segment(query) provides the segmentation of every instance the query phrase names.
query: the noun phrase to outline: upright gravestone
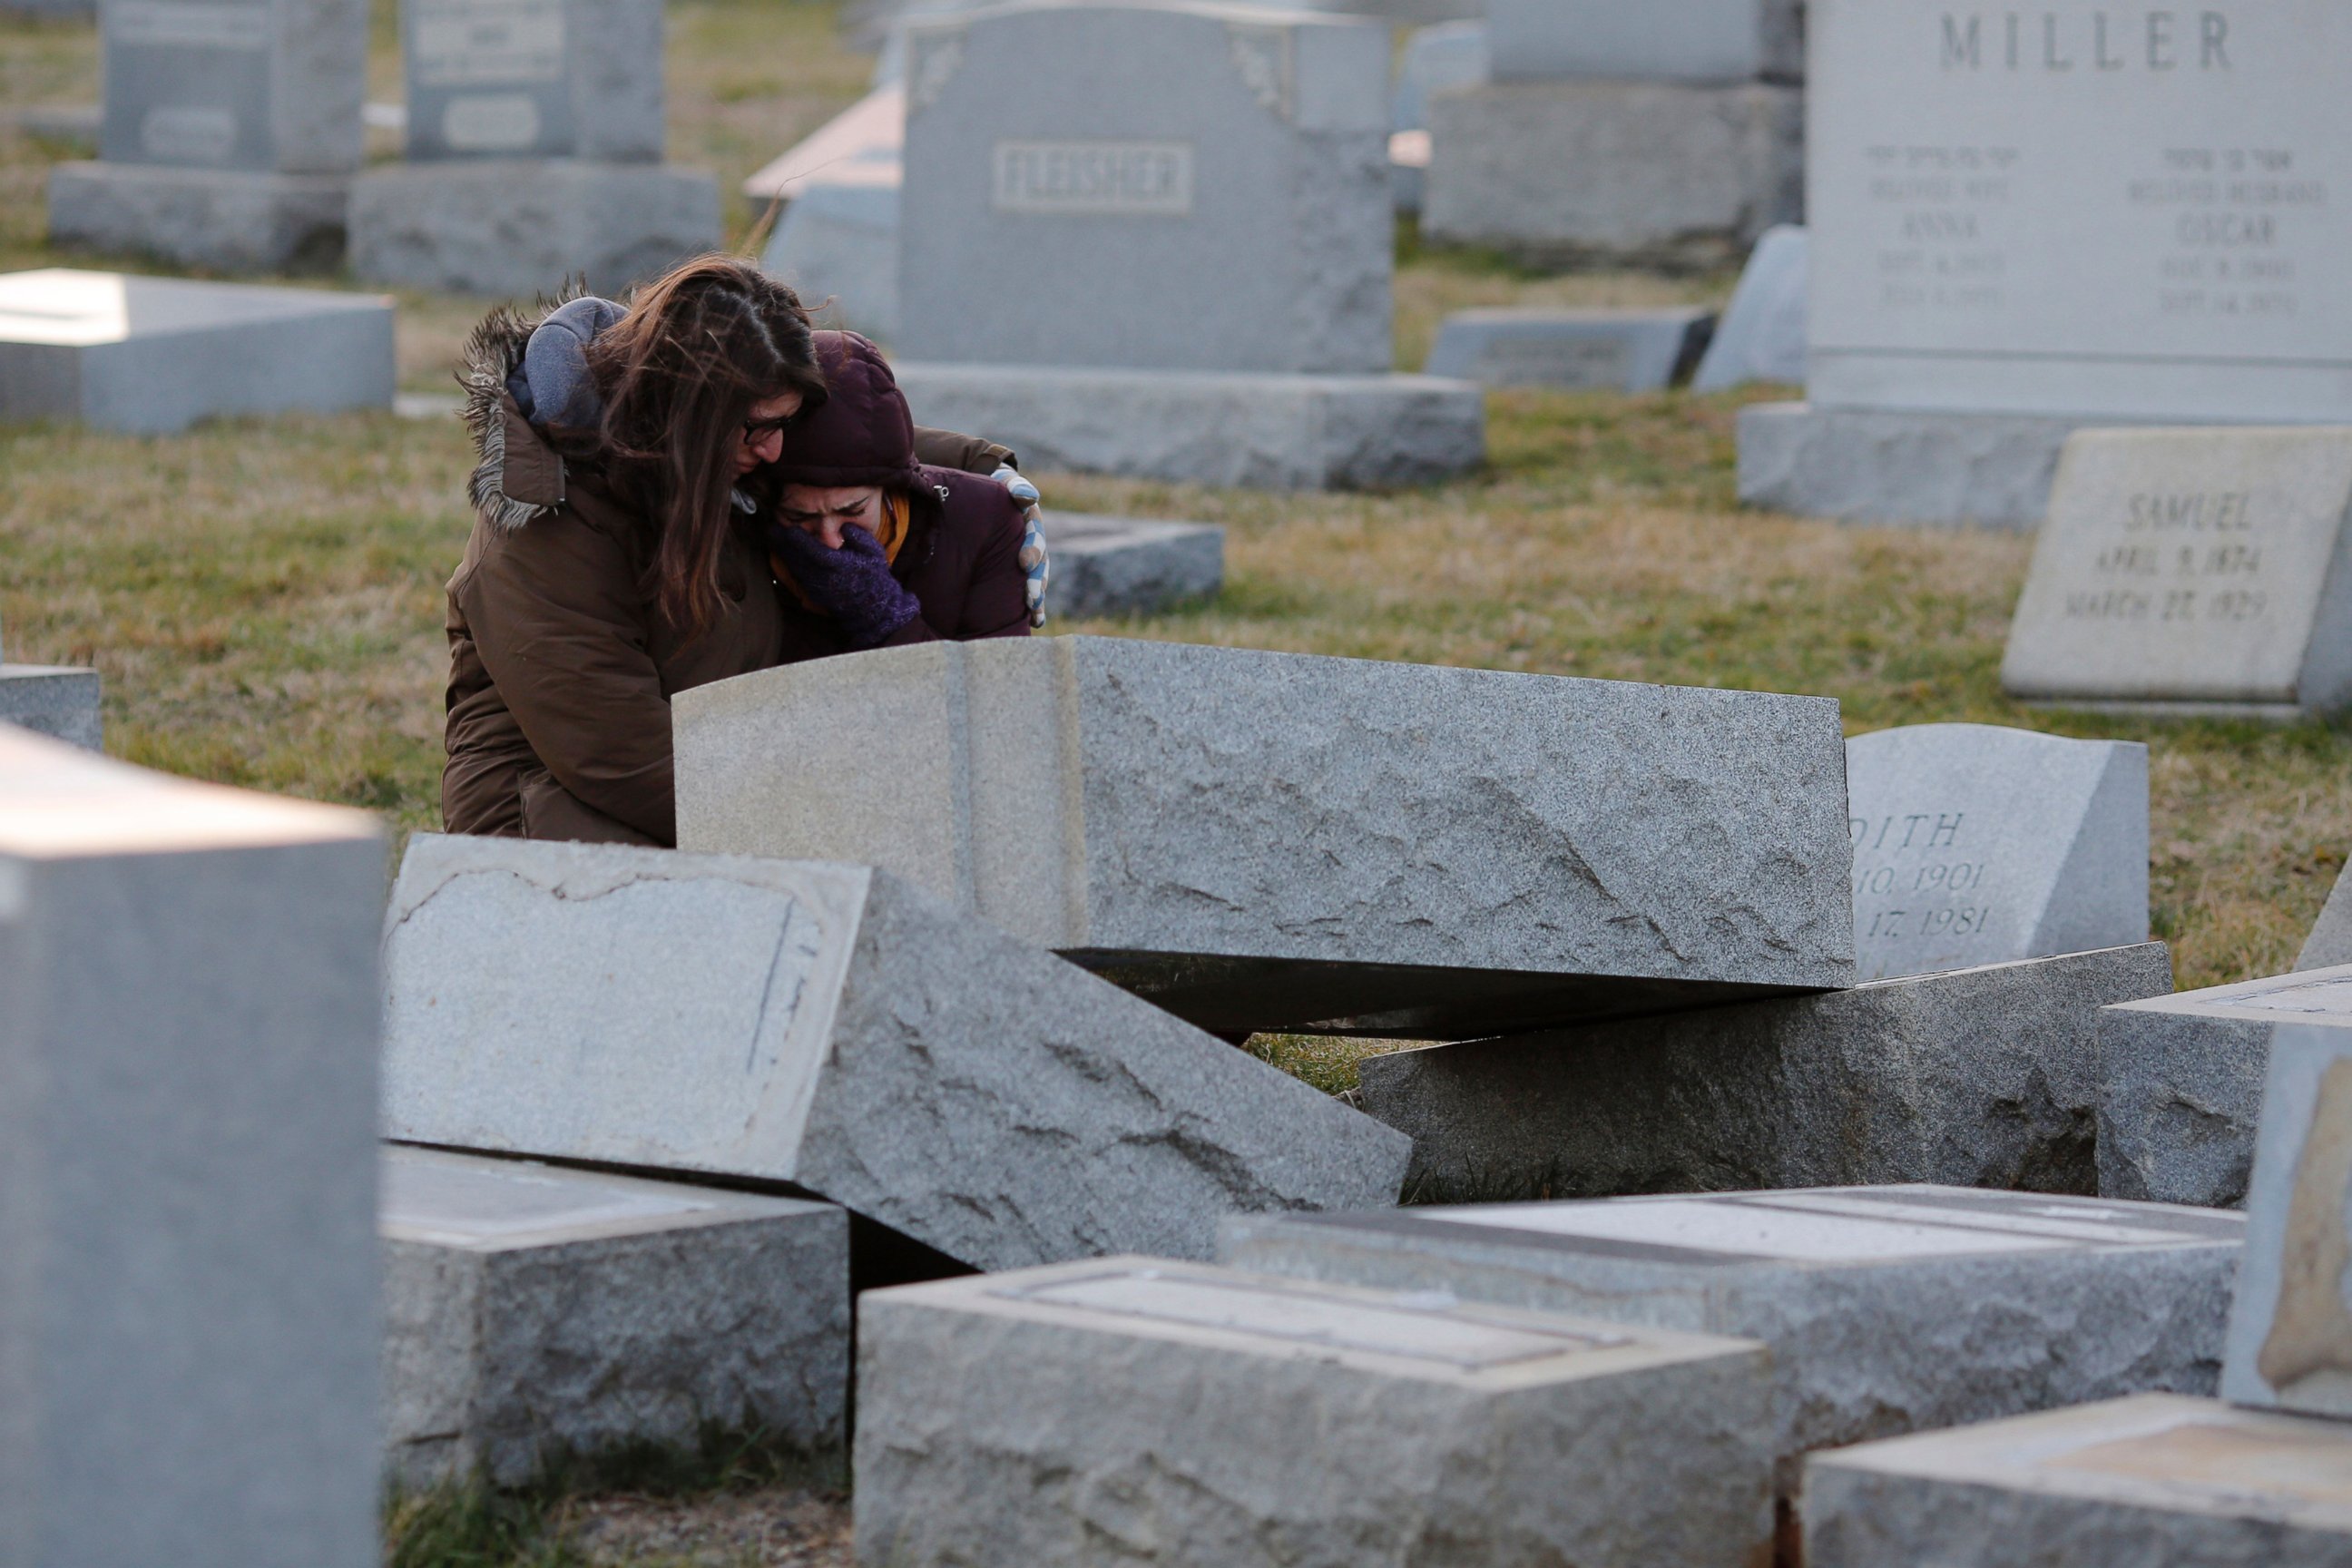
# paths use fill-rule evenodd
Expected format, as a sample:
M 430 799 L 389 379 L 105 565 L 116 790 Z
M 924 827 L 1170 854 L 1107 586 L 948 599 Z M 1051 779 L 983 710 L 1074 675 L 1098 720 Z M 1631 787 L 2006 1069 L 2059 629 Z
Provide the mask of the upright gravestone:
M 2352 428 L 2089 431 L 2070 437 L 2002 664 L 2002 686 L 2014 697 L 2062 705 L 2285 717 L 2336 711 L 2352 700 Z
M 403 0 L 403 31 L 408 126 L 407 162 L 363 174 L 352 194 L 352 269 L 372 281 L 482 293 L 552 292 L 569 275 L 583 275 L 591 288 L 613 294 L 719 243 L 719 195 L 713 176 L 664 164 L 663 9 L 658 0 Z
M 27 1568 L 174 1563 L 193 1568 L 364 1568 L 378 1562 L 376 1139 L 377 942 L 384 846 L 363 815 L 170 779 L 0 726 L 0 1560 Z
M 1673 5 L 1632 6 L 1617 0 L 1489 0 L 1488 19 L 1492 81 L 1434 94 L 1430 106 L 1431 153 L 1423 229 L 1435 240 L 1496 246 L 1544 257 L 1723 266 L 1737 263 L 1769 226 L 1802 217 L 1803 76 L 1802 7 L 1793 0 L 1679 0 Z
M 1855 738 L 1846 747 L 1858 979 L 1870 980 L 2135 944 L 2148 936 L 2148 799 L 2147 747 L 2138 743 L 2076 741 L 1989 725 L 1943 724 L 1894 729 Z
M 2352 16 L 2332 0 L 2119 10 L 2098 0 L 2054 0 L 2031 10 L 1953 5 L 1943 0 L 1812 0 L 1808 224 L 1813 244 L 1808 403 L 1762 405 L 1742 416 L 1739 493 L 1751 501 L 1798 511 L 1883 521 L 1975 521 L 2029 528 L 2039 522 L 2064 436 L 2085 424 L 2352 421 L 2352 206 L 2336 198 L 2352 181 L 2352 125 L 2339 111 L 2339 49 L 2352 46 Z
M 989 431 L 1036 462 L 1223 482 L 1309 484 L 1383 482 L 1433 477 L 1475 463 L 1483 449 L 1483 404 L 1468 384 L 1391 374 L 1392 211 L 1388 172 L 1390 48 L 1387 29 L 1358 19 L 1171 2 L 1164 4 L 1010 5 L 920 22 L 908 29 L 903 232 L 899 261 L 901 382 L 925 422 Z
M 368 11 L 366 0 L 102 0 L 103 114 L 99 160 L 61 163 L 51 171 L 48 188 L 49 235 L 55 243 L 143 255 L 229 272 L 331 268 L 342 259 L 351 182 L 362 161 Z

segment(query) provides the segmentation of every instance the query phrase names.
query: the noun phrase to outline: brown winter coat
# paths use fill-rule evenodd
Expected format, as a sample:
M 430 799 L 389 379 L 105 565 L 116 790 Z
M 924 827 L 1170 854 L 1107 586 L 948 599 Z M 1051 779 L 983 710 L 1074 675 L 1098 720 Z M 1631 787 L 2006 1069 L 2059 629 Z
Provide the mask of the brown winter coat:
M 483 323 L 468 348 L 469 416 L 482 458 L 470 488 L 478 513 L 462 561 L 446 588 L 450 665 L 442 816 L 449 832 L 667 846 L 676 843 L 670 699 L 676 692 L 837 648 L 826 627 L 793 605 L 789 616 L 768 563 L 761 518 L 740 516 L 719 563 L 723 601 L 715 623 L 690 639 L 659 612 L 643 585 L 651 541 L 642 520 L 588 474 L 574 473 L 520 414 L 504 386 L 536 321 L 500 312 Z M 990 444 L 939 432 L 920 432 L 922 456 L 946 468 L 992 472 L 1012 455 Z M 973 485 L 1004 495 L 992 480 L 948 471 L 939 480 L 952 490 Z M 940 635 L 961 636 L 963 607 L 942 602 Z

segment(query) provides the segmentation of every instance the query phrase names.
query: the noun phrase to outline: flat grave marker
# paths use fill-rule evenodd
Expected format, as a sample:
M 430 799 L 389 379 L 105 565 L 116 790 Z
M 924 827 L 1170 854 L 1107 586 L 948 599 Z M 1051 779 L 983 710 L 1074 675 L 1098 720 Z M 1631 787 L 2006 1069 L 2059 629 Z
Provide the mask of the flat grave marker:
M 1445 318 L 1425 369 L 1427 374 L 1472 380 L 1487 386 L 1540 386 L 1638 393 L 1662 390 L 1686 377 L 1714 325 L 1714 312 L 1690 307 L 1654 310 L 1528 309 L 1473 309 Z
M 1187 602 L 1213 599 L 1223 586 L 1224 529 L 1214 525 L 1052 511 L 1045 521 L 1052 565 L 1047 610 L 1057 618 L 1151 615 Z

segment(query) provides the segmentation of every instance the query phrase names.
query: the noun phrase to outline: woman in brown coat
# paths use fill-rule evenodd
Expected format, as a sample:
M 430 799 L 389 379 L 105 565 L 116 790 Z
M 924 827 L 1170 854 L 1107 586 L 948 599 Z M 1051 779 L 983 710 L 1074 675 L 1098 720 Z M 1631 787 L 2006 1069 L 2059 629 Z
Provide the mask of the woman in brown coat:
M 734 258 L 710 257 L 688 263 L 637 292 L 629 307 L 578 299 L 535 321 L 500 310 L 478 327 L 467 351 L 467 416 L 481 457 L 468 489 L 478 517 L 448 591 L 449 679 L 442 813 L 450 832 L 669 846 L 676 840 L 669 699 L 679 690 L 773 666 L 786 659 L 787 611 L 772 573 L 755 472 L 777 456 L 794 417 L 821 405 L 826 395 L 805 312 L 791 290 Z M 990 473 L 1011 459 L 1002 448 L 940 433 L 918 432 L 923 458 L 946 468 Z M 819 652 L 803 633 L 793 653 Z

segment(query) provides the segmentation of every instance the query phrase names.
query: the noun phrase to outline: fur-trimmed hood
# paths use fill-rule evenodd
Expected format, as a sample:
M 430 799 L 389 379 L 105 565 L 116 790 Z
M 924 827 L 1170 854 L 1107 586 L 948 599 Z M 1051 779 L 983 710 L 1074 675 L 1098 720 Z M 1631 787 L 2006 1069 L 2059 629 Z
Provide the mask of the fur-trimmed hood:
M 532 331 L 553 310 L 585 293 L 576 285 L 528 311 L 505 305 L 494 309 L 474 328 L 462 350 L 458 377 L 465 397 L 464 416 L 480 459 L 468 480 L 468 498 L 478 512 L 494 526 L 509 532 L 562 506 L 567 496 L 564 461 L 541 433 L 525 418 L 507 384 L 521 364 Z

